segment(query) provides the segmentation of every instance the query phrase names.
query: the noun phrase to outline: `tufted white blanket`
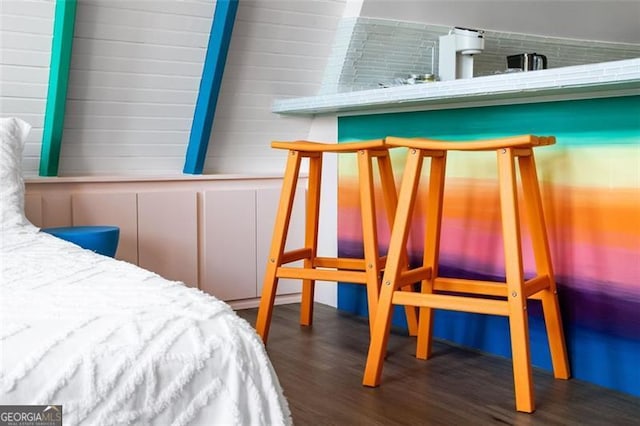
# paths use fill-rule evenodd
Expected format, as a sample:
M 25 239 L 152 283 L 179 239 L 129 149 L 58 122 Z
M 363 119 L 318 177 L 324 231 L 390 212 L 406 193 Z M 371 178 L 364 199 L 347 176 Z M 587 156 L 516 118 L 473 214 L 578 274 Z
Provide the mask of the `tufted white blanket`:
M 1 233 L 0 342 L 0 404 L 62 404 L 64 424 L 118 425 L 123 424 L 146 425 L 278 425 L 291 423 L 290 412 L 275 373 L 258 336 L 247 322 L 237 316 L 227 304 L 201 292 L 124 262 L 101 256 L 29 227 L 19 227 Z

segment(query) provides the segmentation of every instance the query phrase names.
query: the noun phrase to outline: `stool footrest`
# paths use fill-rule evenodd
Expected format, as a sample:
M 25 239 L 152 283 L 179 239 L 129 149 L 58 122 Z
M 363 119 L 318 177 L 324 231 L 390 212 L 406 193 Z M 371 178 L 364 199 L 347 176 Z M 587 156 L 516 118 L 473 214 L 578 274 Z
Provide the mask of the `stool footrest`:
M 341 269 L 355 271 L 362 271 L 366 270 L 366 259 L 350 258 L 317 257 L 313 259 L 313 267 Z M 282 265 L 305 259 L 311 259 L 313 256 L 313 251 L 309 248 L 302 248 L 293 250 L 283 253 L 280 264 Z M 378 269 L 382 269 L 384 267 L 386 260 L 386 255 L 378 259 L 377 263 Z
M 431 279 L 432 269 L 433 268 L 429 267 L 422 266 L 401 273 L 399 278 L 394 288 L 401 288 L 407 285 L 415 283 L 424 280 Z
M 342 269 L 356 271 L 365 271 L 365 263 L 364 259 L 346 258 L 320 257 L 316 257 L 314 260 L 314 267 L 329 268 Z
M 526 297 L 529 297 L 545 289 L 550 288 L 551 281 L 549 275 L 541 275 L 525 281 L 524 289 Z
M 304 259 L 308 259 L 312 257 L 312 250 L 309 248 L 303 248 L 299 249 L 293 250 L 283 253 L 281 261 L 281 264 L 285 264 L 296 261 Z
M 437 277 L 435 280 L 433 289 L 439 291 L 448 291 L 462 293 L 501 297 L 507 297 L 507 287 L 505 282 L 500 282 L 452 278 Z
M 341 271 L 325 269 L 306 268 L 284 267 L 277 268 L 276 277 L 281 278 L 316 280 L 342 282 L 361 284 L 366 283 L 367 278 L 365 272 L 351 271 Z
M 421 293 L 402 291 L 396 291 L 393 295 L 392 304 L 399 305 L 423 307 L 477 313 L 507 316 L 509 315 L 507 301 L 484 299 L 480 298 L 476 299 L 471 299 L 468 297 L 437 294 Z
M 500 282 L 439 277 L 435 279 L 433 289 L 437 291 L 447 291 L 461 293 L 501 297 L 507 297 L 508 290 L 505 282 Z M 524 290 L 525 288 L 525 297 L 529 298 L 550 286 L 550 281 L 549 277 L 545 275 L 541 275 L 525 281 Z

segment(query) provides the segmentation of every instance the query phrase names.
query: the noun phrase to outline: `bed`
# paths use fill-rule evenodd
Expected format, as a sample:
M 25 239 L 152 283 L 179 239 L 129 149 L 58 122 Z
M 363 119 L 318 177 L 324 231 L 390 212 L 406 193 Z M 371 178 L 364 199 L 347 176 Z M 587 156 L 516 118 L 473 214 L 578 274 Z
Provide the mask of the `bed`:
M 0 405 L 62 405 L 64 425 L 87 424 L 105 425 L 128 424 L 186 425 L 268 425 L 291 424 L 290 412 L 278 380 L 261 341 L 251 326 L 235 314 L 227 304 L 211 296 L 128 263 L 99 255 L 40 231 L 24 217 L 24 185 L 21 174 L 22 147 L 30 126 L 18 119 L 0 119 L 0 163 L 2 224 L 0 246 L 1 279 L 0 296 Z

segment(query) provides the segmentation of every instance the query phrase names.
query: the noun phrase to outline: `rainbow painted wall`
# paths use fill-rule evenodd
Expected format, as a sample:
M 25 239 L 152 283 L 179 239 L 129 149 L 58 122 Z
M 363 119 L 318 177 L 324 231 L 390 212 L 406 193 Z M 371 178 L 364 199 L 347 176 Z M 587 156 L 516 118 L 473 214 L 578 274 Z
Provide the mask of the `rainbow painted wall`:
M 640 396 L 640 198 L 640 96 L 608 98 L 340 117 L 338 123 L 339 142 L 396 136 L 459 140 L 522 134 L 555 135 L 557 145 L 537 149 L 536 158 L 554 266 L 556 274 L 573 377 Z M 441 275 L 491 279 L 505 276 L 494 153 L 452 153 L 448 158 L 440 264 Z M 439 338 L 503 356 L 511 356 L 507 318 L 445 311 L 437 311 L 434 334 Z M 342 158 L 339 164 L 338 224 L 339 228 L 339 256 L 361 256 L 362 250 L 355 158 Z M 529 305 L 533 363 L 551 371 L 550 357 L 540 307 L 534 300 Z M 338 294 L 338 309 L 366 315 L 364 287 L 340 283 Z M 411 257 L 417 259 L 422 255 L 422 206 L 418 205 L 409 248 Z M 400 182 L 405 157 L 404 149 L 394 149 L 393 154 L 395 178 Z M 525 271 L 533 271 L 533 258 L 527 243 L 528 234 L 525 227 Z M 384 251 L 388 240 L 389 226 L 380 222 L 379 229 Z M 394 319 L 396 325 L 405 325 L 402 313 L 398 307 Z

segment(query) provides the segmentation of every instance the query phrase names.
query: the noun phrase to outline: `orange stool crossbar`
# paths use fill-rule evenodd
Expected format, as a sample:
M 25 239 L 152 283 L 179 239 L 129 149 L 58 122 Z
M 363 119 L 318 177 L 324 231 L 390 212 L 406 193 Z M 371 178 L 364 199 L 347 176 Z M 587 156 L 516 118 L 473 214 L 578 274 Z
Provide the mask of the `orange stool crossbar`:
M 555 378 L 568 379 L 570 375 L 555 281 L 552 266 L 533 151 L 534 147 L 555 144 L 555 137 L 523 136 L 477 141 L 457 142 L 389 137 L 385 142 L 391 147 L 408 147 L 409 151 L 399 194 L 395 221 L 392 228 L 387 260 L 363 381 L 366 386 L 379 386 L 390 329 L 392 304 L 420 307 L 416 357 L 423 359 L 429 358 L 431 351 L 433 308 L 507 316 L 509 320 L 513 366 L 516 410 L 526 412 L 533 412 L 535 408 L 529 340 L 527 310 L 527 299 L 540 299 L 542 304 Z M 502 283 L 466 279 L 446 278 L 438 276 L 438 263 L 447 152 L 451 150 L 468 151 L 497 151 L 501 213 L 506 273 L 506 281 Z M 428 191 L 423 263 L 419 268 L 408 270 L 404 258 L 424 157 L 431 159 Z M 536 277 L 524 279 L 517 191 L 516 158 L 521 178 L 523 195 L 535 258 Z M 406 292 L 402 288 L 411 281 L 421 280 L 421 292 Z
M 368 308 L 370 317 L 376 312 L 382 272 L 385 266 L 386 256 L 381 256 L 379 251 L 375 205 L 373 159 L 377 160 L 385 210 L 389 224 L 393 223 L 397 200 L 397 192 L 389 152 L 383 140 L 334 144 L 304 141 L 284 142 L 272 142 L 272 148 L 289 150 L 278 211 L 276 218 L 256 324 L 256 329 L 263 342 L 267 342 L 278 282 L 280 278 L 302 279 L 302 299 L 300 317 L 300 325 L 312 325 L 315 280 L 355 283 L 366 286 Z M 364 252 L 363 259 L 323 257 L 317 253 L 322 165 L 323 153 L 350 154 L 357 155 Z M 301 164 L 304 157 L 309 159 L 308 191 L 306 205 L 305 240 L 303 248 L 285 251 L 285 246 Z M 406 312 L 411 334 L 415 335 L 417 331 L 417 317 L 414 307 L 407 307 Z M 303 259 L 302 267 L 286 265 Z M 406 259 L 404 252 L 401 259 Z

